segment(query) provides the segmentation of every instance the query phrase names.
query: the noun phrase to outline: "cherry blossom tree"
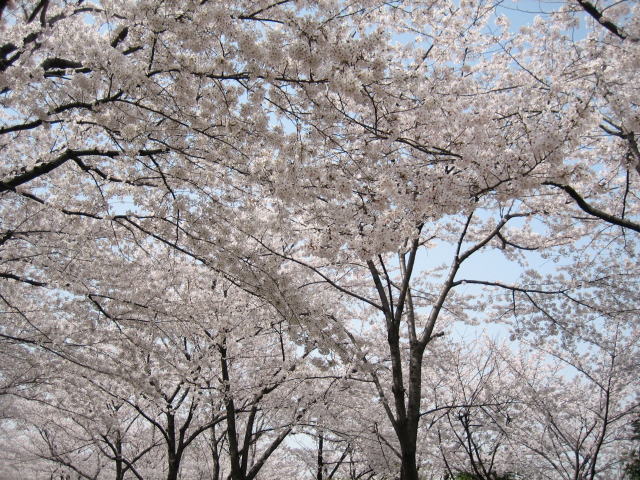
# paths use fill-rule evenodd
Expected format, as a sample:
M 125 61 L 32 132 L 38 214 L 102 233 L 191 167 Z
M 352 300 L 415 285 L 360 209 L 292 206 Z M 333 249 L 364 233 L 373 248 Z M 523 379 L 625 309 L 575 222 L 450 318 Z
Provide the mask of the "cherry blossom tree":
M 2 356 L 11 360 L 0 375 L 3 391 L 23 393 L 31 384 L 48 389 L 43 371 L 51 358 L 86 373 L 84 378 L 142 417 L 163 439 L 167 478 L 177 479 L 189 448 L 209 438 L 215 478 L 225 469 L 232 480 L 253 479 L 271 455 L 303 423 L 315 425 L 318 445 L 347 439 L 355 459 L 377 450 L 386 454 L 359 473 L 415 480 L 430 467 L 429 446 L 419 441 L 430 386 L 446 374 L 431 367 L 448 358 L 453 322 L 513 321 L 514 335 L 577 370 L 576 391 L 595 384 L 599 399 L 584 416 L 595 439 L 576 471 L 594 478 L 609 440 L 613 446 L 637 406 L 630 401 L 638 387 L 630 378 L 637 364 L 637 262 L 639 156 L 637 143 L 640 16 L 637 3 L 574 1 L 550 7 L 516 32 L 502 5 L 481 0 L 449 1 L 201 1 L 43 0 L 0 2 L 0 144 L 6 159 L 0 168 L 0 283 Z M 484 434 L 491 438 L 489 450 L 466 449 L 476 476 L 507 441 L 499 414 L 463 391 L 458 418 L 448 404 L 449 431 L 468 447 Z M 354 393 L 353 416 L 339 429 L 313 411 L 329 388 L 320 369 Z M 517 284 L 468 275 L 465 269 L 475 258 L 497 250 L 526 270 Z M 545 421 L 569 415 L 543 397 L 529 406 Z M 559 261 L 548 278 L 527 266 L 534 252 Z M 443 243 L 452 247 L 434 266 L 422 266 Z M 510 297 L 485 308 L 496 297 L 468 286 L 494 288 Z M 555 445 L 582 424 L 556 427 Z M 475 433 L 472 417 L 479 414 L 488 430 Z M 365 418 L 373 397 L 377 417 Z M 313 395 L 298 392 L 311 382 Z M 530 447 L 550 459 L 547 448 Z M 323 476 L 324 453 L 316 473 Z

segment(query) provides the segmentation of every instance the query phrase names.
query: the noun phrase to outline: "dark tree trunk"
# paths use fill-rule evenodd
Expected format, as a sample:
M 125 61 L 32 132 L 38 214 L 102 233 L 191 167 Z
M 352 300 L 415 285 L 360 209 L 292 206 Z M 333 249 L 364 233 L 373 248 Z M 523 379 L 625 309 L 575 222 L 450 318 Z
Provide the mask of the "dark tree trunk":
M 177 462 L 170 460 L 169 463 L 169 467 L 167 476 L 167 480 L 178 480 L 179 466 L 179 461 Z
M 223 342 L 218 346 L 220 354 L 221 369 L 222 377 L 224 383 L 225 403 L 225 408 L 227 416 L 227 437 L 229 445 L 230 469 L 230 480 L 244 480 L 244 476 L 242 471 L 236 424 L 236 411 L 234 401 L 229 391 L 230 381 L 227 356 L 226 339 L 223 339 Z
M 323 460 L 323 442 L 324 438 L 321 432 L 318 439 L 317 462 L 317 469 L 316 480 L 323 480 L 324 463 Z
M 182 453 L 182 445 L 178 446 L 175 424 L 175 417 L 172 413 L 166 412 L 167 422 L 167 431 L 168 463 L 168 467 L 167 480 L 177 480 L 179 472 Z
M 122 459 L 122 445 L 121 436 L 119 431 L 116 432 L 115 449 L 115 453 L 116 475 L 115 480 L 124 480 L 124 474 L 125 472 L 124 467 L 124 463 Z

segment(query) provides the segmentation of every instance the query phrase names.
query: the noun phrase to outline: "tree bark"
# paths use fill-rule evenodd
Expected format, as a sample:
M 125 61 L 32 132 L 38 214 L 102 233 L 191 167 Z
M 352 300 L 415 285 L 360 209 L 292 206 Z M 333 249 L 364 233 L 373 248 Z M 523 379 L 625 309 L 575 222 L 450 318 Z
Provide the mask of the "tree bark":
M 317 469 L 316 480 L 323 480 L 324 463 L 323 460 L 323 441 L 324 439 L 322 433 L 320 431 L 318 439 L 317 462 Z
M 219 346 L 222 378 L 224 383 L 225 403 L 225 407 L 227 418 L 227 435 L 229 446 L 230 468 L 230 476 L 231 480 L 243 480 L 244 476 L 241 467 L 241 463 L 240 454 L 238 446 L 238 441 L 236 423 L 236 413 L 235 406 L 232 395 L 230 393 L 230 378 L 229 374 L 227 357 L 226 338 L 222 342 Z

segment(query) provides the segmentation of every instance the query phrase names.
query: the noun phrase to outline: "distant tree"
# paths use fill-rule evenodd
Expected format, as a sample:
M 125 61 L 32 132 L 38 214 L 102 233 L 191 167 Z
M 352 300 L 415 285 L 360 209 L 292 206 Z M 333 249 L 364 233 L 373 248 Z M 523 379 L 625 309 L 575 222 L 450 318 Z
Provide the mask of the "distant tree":
M 640 447 L 636 447 L 632 452 L 624 468 L 625 478 L 628 478 L 630 480 L 640 480 Z M 634 429 L 634 433 L 632 439 L 637 442 L 640 441 L 640 420 L 636 419 L 633 425 Z
M 448 477 L 452 480 L 514 480 L 517 478 L 511 474 L 504 474 L 500 475 L 498 474 L 494 474 L 490 476 L 483 476 L 471 473 L 462 472 L 464 473 L 459 473 L 454 475 L 453 477 Z
M 559 477 L 591 479 L 620 467 L 615 448 L 626 445 L 628 420 L 636 413 L 638 329 L 640 179 L 639 124 L 640 2 L 610 0 L 546 3 L 516 31 L 510 24 L 510 6 L 485 0 L 234 0 L 223 2 L 187 0 L 19 0 L 0 2 L 0 356 L 0 395 L 38 401 L 72 386 L 71 372 L 139 414 L 164 445 L 157 462 L 167 479 L 177 480 L 193 447 L 208 439 L 214 476 L 253 480 L 291 434 L 318 426 L 350 444 L 351 476 L 410 479 L 443 473 L 436 428 L 446 421 L 459 446 L 466 445 L 464 471 L 487 476 L 512 469 L 489 468 L 491 456 L 525 447 Z M 525 362 L 510 370 L 531 393 L 530 422 L 503 429 L 503 410 L 485 408 L 459 384 L 449 384 L 444 359 L 459 347 L 450 333 L 457 323 L 510 322 L 515 340 L 568 365 L 568 378 L 549 373 L 549 391 L 539 391 L 541 370 Z M 474 273 L 473 262 L 485 255 L 496 255 L 523 270 L 518 282 L 504 281 L 488 268 Z M 51 435 L 41 428 L 50 453 L 73 439 L 58 436 L 69 420 L 61 411 Z M 324 420 L 316 405 L 337 385 L 345 397 L 341 406 L 327 405 Z M 52 362 L 64 369 L 65 389 L 49 379 Z M 458 411 L 438 397 L 441 390 L 466 402 Z M 325 476 L 324 442 L 314 472 Z M 575 392 L 594 392 L 581 405 Z M 443 417 L 424 413 L 442 406 Z

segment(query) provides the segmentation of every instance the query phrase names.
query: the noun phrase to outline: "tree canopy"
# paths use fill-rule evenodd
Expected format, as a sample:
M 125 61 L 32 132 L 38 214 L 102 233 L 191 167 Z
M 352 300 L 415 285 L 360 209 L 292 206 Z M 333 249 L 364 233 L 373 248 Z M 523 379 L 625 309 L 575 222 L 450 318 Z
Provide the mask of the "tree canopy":
M 630 472 L 639 413 L 640 272 L 637 259 L 640 228 L 640 3 L 634 1 L 492 2 L 485 0 L 286 0 L 217 2 L 204 0 L 17 0 L 0 2 L 0 432 L 0 478 L 175 479 L 249 480 L 282 477 L 305 479 L 619 479 Z M 494 324 L 507 335 L 481 333 Z

